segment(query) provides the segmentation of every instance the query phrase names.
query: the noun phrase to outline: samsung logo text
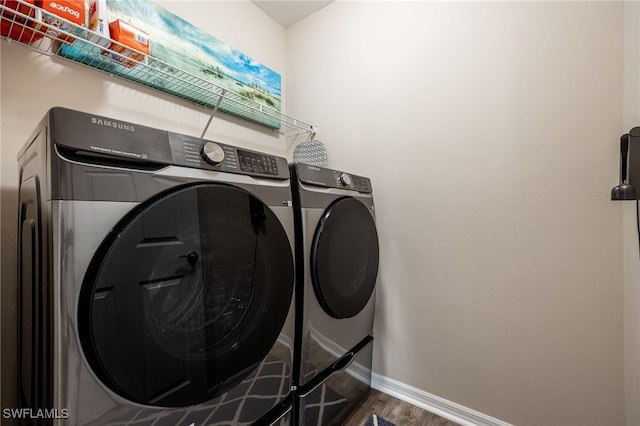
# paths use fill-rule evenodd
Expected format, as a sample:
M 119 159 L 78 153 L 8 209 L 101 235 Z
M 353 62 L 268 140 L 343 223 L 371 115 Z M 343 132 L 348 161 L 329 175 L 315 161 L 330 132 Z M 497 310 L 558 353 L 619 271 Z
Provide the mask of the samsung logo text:
M 135 128 L 134 125 L 110 120 L 93 117 L 91 117 L 91 123 L 97 125 L 114 128 L 122 130 L 131 132 L 135 132 Z

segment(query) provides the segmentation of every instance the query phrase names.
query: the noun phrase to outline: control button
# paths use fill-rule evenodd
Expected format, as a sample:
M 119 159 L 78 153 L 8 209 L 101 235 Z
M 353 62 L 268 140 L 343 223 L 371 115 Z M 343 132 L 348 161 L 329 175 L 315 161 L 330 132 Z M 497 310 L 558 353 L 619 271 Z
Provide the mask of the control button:
M 346 173 L 342 173 L 340 176 L 340 182 L 345 186 L 350 186 L 352 181 L 350 175 Z
M 203 159 L 208 163 L 214 165 L 220 164 L 225 158 L 225 154 L 222 148 L 217 143 L 211 142 L 207 142 L 202 145 L 200 152 Z

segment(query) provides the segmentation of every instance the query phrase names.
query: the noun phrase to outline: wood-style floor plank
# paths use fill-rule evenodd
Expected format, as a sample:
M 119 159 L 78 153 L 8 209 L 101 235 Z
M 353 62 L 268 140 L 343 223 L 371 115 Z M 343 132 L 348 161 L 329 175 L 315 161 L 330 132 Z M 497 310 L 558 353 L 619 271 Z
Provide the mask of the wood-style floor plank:
M 345 422 L 344 426 L 362 426 L 372 413 L 378 416 L 399 426 L 458 426 L 457 424 L 406 402 L 371 388 L 369 395 Z

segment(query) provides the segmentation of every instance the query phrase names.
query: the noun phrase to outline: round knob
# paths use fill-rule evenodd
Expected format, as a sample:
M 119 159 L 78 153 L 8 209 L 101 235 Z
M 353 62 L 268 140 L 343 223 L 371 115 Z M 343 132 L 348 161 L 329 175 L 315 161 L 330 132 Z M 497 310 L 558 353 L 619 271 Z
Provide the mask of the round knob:
M 179 256 L 179 258 L 186 258 L 187 262 L 192 265 L 196 263 L 197 262 L 199 257 L 197 253 L 193 251 L 190 251 L 188 254 Z
M 217 143 L 213 142 L 207 142 L 202 145 L 201 150 L 201 155 L 204 160 L 208 163 L 213 165 L 217 165 L 223 161 L 225 156 L 223 150 Z
M 348 186 L 352 183 L 350 175 L 346 173 L 342 173 L 340 176 L 340 181 L 344 186 Z

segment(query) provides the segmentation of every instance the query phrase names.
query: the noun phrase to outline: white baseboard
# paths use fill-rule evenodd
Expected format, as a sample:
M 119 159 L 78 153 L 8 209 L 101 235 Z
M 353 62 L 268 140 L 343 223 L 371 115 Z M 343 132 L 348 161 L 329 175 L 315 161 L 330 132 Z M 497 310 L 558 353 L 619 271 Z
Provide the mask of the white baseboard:
M 380 391 L 424 409 L 463 426 L 513 426 L 510 424 L 450 401 L 384 376 L 374 373 L 372 375 L 372 387 Z

